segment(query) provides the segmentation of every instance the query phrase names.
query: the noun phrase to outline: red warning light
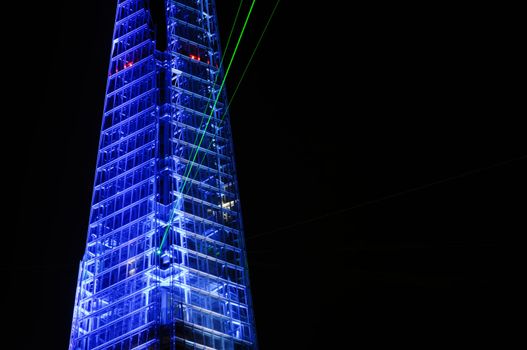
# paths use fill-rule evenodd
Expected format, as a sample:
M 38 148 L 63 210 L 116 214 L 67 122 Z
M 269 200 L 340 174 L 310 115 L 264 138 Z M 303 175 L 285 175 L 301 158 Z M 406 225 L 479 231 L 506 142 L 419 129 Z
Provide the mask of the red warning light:
M 189 55 L 190 58 L 196 60 L 200 61 L 202 59 L 198 56 L 194 55 L 190 54 L 192 55 Z

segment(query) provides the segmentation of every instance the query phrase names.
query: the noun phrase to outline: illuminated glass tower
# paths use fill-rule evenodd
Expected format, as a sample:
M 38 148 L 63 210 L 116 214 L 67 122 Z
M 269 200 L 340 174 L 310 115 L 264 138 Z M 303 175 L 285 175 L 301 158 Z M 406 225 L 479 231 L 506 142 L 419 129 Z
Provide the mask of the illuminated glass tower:
M 225 93 L 219 86 L 223 78 L 215 0 L 118 0 L 89 225 L 86 250 L 80 266 L 69 349 L 120 349 L 257 349 L 256 342 L 230 128 Z

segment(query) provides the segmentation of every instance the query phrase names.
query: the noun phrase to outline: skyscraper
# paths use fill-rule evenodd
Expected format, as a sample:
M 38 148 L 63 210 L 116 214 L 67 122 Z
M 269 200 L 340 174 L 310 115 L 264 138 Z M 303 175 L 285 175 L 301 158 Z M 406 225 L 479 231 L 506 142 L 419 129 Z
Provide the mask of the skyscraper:
M 118 0 L 88 232 L 86 251 L 80 265 L 69 349 L 120 349 L 257 349 L 251 301 L 226 95 L 222 87 L 223 73 L 215 0 Z

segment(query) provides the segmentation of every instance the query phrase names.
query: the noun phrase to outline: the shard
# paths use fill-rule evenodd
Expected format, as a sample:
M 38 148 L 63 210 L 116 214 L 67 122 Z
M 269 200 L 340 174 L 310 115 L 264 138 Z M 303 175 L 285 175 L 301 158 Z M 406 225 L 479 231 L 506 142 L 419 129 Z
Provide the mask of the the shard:
M 257 349 L 233 151 L 225 91 L 220 88 L 223 78 L 217 16 L 214 0 L 118 0 L 117 6 L 89 224 L 86 251 L 80 265 L 69 350 L 106 349 Z

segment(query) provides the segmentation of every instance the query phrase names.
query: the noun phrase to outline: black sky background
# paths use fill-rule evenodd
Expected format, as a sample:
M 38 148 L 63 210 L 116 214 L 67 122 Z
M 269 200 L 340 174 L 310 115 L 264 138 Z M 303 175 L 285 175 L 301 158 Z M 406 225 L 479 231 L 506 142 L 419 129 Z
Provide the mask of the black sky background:
M 521 46 L 515 35 L 520 32 L 514 9 L 487 7 L 483 4 L 362 5 L 283 0 L 231 109 L 231 114 L 257 328 L 261 349 L 364 348 L 381 344 L 427 347 L 439 344 L 504 344 L 515 331 L 503 314 L 517 310 L 508 304 L 519 278 L 519 240 L 525 232 L 527 153 L 524 124 L 524 92 L 519 89 Z M 23 333 L 21 349 L 66 349 L 68 341 L 78 267 L 84 249 L 114 17 L 114 0 L 40 2 L 11 12 L 13 23 L 6 32 L 13 43 L 4 55 L 11 63 L 4 73 L 15 81 L 6 105 L 15 106 L 15 114 L 6 113 L 6 139 L 9 148 L 19 150 L 5 168 L 19 183 L 11 189 L 17 200 L 14 241 L 7 243 L 1 269 L 7 273 L 7 309 L 14 312 L 13 326 Z M 232 92 L 275 2 L 259 0 L 226 88 Z M 226 39 L 238 2 L 217 0 L 222 38 Z

